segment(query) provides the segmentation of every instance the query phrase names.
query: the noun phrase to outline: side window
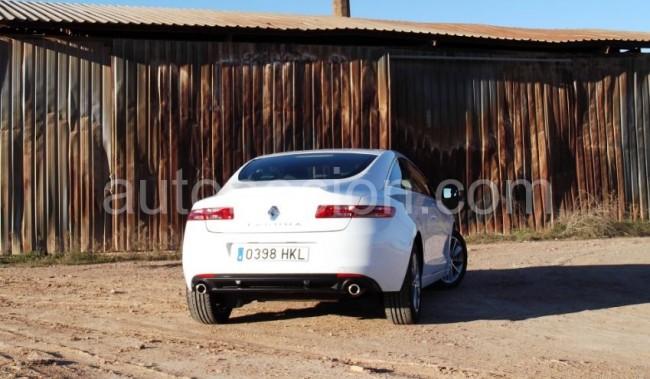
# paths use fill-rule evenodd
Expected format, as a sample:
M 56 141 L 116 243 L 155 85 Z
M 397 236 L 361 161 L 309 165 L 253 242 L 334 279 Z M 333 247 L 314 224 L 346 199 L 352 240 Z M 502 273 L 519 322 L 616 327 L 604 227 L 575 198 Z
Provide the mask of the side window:
M 388 180 L 390 186 L 398 188 L 402 188 L 401 184 L 403 176 L 402 171 L 400 167 L 399 162 L 395 161 L 391 169 Z
M 414 187 L 414 182 L 413 184 L 411 172 L 408 166 L 408 161 L 402 158 L 399 158 L 398 161 L 402 174 L 402 178 L 400 187 L 406 190 L 412 191 L 416 191 Z
M 408 166 L 408 161 L 402 158 L 398 158 L 393 164 L 391 171 L 389 175 L 389 184 L 394 187 L 403 189 L 411 191 L 415 191 L 413 183 L 411 177 L 411 172 Z
M 409 180 L 412 186 L 412 191 L 420 193 L 428 196 L 432 196 L 429 190 L 428 184 L 426 179 L 422 173 L 409 161 L 404 160 L 403 165 L 408 173 Z
M 415 166 L 409 161 L 403 158 L 398 158 L 397 162 L 394 162 L 388 178 L 390 186 L 399 188 L 431 196 L 427 182 L 425 178 Z

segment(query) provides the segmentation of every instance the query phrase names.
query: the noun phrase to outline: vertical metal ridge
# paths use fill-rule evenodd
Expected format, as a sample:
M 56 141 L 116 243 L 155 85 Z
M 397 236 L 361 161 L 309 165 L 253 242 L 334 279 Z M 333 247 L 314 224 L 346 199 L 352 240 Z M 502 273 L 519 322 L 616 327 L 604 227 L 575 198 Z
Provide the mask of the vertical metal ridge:
M 558 216 L 590 206 L 588 194 L 602 200 L 616 195 L 616 217 L 650 218 L 649 170 L 650 68 L 647 58 L 577 59 L 566 61 L 448 60 L 377 58 L 376 49 L 361 47 L 338 47 L 170 41 L 116 40 L 111 42 L 0 38 L 0 152 L 0 252 L 4 254 L 36 250 L 129 251 L 179 248 L 185 212 L 190 207 L 192 186 L 202 180 L 214 179 L 221 185 L 247 158 L 277 151 L 331 147 L 395 148 L 414 158 L 434 184 L 451 177 L 468 185 L 481 178 L 495 182 L 499 200 L 505 201 L 508 180 L 549 180 L 554 187 L 550 198 L 538 188 L 533 193 L 534 212 L 526 214 L 523 196 L 516 193 L 514 212 L 508 213 L 503 203 L 493 214 L 481 215 L 465 210 L 458 217 L 463 232 L 506 232 L 520 227 L 545 228 Z M 487 187 L 476 190 L 484 206 L 492 204 Z M 200 197 L 212 195 L 216 189 L 207 186 L 197 192 Z M 553 206 L 553 216 L 542 213 L 545 206 Z M 149 215 L 146 209 L 167 211 Z M 181 189 L 174 181 L 188 180 Z
M 526 204 L 520 194 L 514 200 L 514 209 L 508 214 L 504 208 L 486 217 L 466 209 L 460 216 L 462 230 L 470 233 L 499 231 L 508 232 L 514 228 L 544 229 L 559 216 L 604 207 L 618 218 L 648 218 L 648 128 L 650 113 L 646 100 L 650 97 L 650 65 L 645 57 L 597 60 L 578 58 L 568 61 L 529 61 L 501 59 L 488 61 L 430 57 L 392 56 L 390 75 L 401 83 L 391 88 L 392 146 L 398 150 L 411 151 L 434 184 L 448 178 L 458 179 L 467 187 L 477 180 L 485 179 L 495 183 L 500 201 L 507 199 L 507 180 L 548 180 L 552 186 L 550 197 L 538 187 L 532 193 L 532 213 L 521 214 Z M 464 132 L 461 146 L 446 139 L 441 130 Z M 484 189 L 478 188 L 474 194 L 477 201 L 488 201 Z M 464 152 L 464 158 L 454 157 L 454 151 Z M 554 213 L 544 214 L 548 207 Z

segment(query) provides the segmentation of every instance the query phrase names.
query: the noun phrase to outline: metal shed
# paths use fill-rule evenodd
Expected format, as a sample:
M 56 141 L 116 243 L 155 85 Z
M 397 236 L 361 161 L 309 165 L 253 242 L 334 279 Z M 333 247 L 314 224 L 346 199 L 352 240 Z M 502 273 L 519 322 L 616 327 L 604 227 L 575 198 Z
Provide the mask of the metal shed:
M 561 214 L 589 207 L 593 199 L 615 202 L 615 217 L 649 218 L 650 197 L 648 173 L 650 159 L 650 58 L 639 50 L 650 45 L 650 34 L 592 30 L 536 30 L 475 25 L 429 24 L 320 16 L 301 16 L 175 9 L 7 1 L 1 0 L 0 13 L 0 251 L 5 254 L 38 251 L 78 250 L 129 251 L 178 248 L 185 214 L 193 197 L 209 196 L 216 190 L 209 184 L 192 193 L 196 183 L 221 183 L 246 160 L 263 153 L 299 149 L 351 147 L 394 148 L 412 157 L 434 184 L 453 178 L 469 187 L 479 179 L 493 184 L 474 187 L 473 198 L 483 209 L 499 204 L 486 214 L 465 209 L 458 218 L 464 232 L 496 231 L 506 233 L 517 227 L 544 228 Z M 530 193 L 509 185 L 520 180 L 550 182 L 551 193 L 536 185 Z M 526 195 L 536 206 L 526 210 Z

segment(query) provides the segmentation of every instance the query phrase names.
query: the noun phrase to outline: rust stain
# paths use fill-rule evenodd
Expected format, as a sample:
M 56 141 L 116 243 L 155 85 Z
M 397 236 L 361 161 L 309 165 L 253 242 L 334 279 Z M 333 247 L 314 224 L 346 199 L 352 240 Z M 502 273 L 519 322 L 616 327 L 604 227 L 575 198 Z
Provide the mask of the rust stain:
M 458 217 L 464 232 L 508 232 L 514 228 L 541 229 L 551 224 L 558 215 L 588 209 L 596 203 L 614 202 L 611 216 L 621 219 L 625 217 L 648 219 L 648 164 L 650 157 L 648 130 L 650 114 L 647 110 L 650 75 L 650 60 L 646 58 L 596 59 L 574 59 L 564 62 L 520 61 L 420 60 L 415 56 L 391 61 L 391 78 L 399 78 L 391 87 L 393 148 L 414 153 L 415 159 L 434 184 L 449 178 L 458 180 L 468 188 L 479 179 L 494 182 L 500 206 L 487 216 L 467 209 Z M 551 184 L 552 194 L 537 186 L 530 192 L 532 208 L 526 213 L 526 195 L 521 188 L 513 190 L 510 213 L 503 205 L 508 199 L 508 184 L 518 180 L 545 181 Z M 473 194 L 479 209 L 489 208 L 490 198 L 483 187 L 477 187 Z M 461 133 L 459 140 L 448 140 L 448 132 Z
M 5 39 L 0 40 L 0 73 L 6 73 L 0 87 L 0 173 L 4 176 L 0 190 L 3 201 L 0 210 L 0 250 L 4 253 L 69 250 L 90 251 L 131 251 L 179 248 L 185 215 L 191 206 L 193 186 L 203 180 L 215 180 L 220 186 L 248 159 L 264 153 L 341 145 L 342 139 L 349 139 L 341 114 L 351 108 L 341 98 L 360 105 L 355 112 L 373 116 L 378 108 L 376 68 L 369 49 L 357 48 L 342 49 L 335 54 L 318 47 L 283 48 L 276 46 L 191 42 L 115 40 L 110 50 L 101 43 L 74 43 L 50 39 Z M 381 126 L 376 116 L 358 126 L 387 145 L 386 116 Z M 367 68 L 364 82 L 353 87 L 340 85 L 349 79 L 341 76 L 361 61 Z M 216 193 L 211 185 L 200 187 L 196 194 L 201 198 Z M 280 49 L 277 55 L 264 54 L 254 57 L 249 53 L 255 50 Z M 379 142 L 356 142 L 354 146 L 379 147 Z
M 437 59 L 378 56 L 376 48 L 133 40 L 114 40 L 109 48 L 102 42 L 72 42 L 48 38 L 0 38 L 0 251 L 5 254 L 39 251 L 77 250 L 128 251 L 178 248 L 182 237 L 184 213 L 191 205 L 193 184 L 212 179 L 221 184 L 248 158 L 278 151 L 333 147 L 395 148 L 407 154 L 421 166 L 433 184 L 452 177 L 467 186 L 482 178 L 495 184 L 496 194 L 486 187 L 476 188 L 476 198 L 482 208 L 500 202 L 493 213 L 483 215 L 465 209 L 458 217 L 463 232 L 507 232 L 519 227 L 545 228 L 558 216 L 591 206 L 593 200 L 617 199 L 614 217 L 649 218 L 650 112 L 650 60 L 644 57 L 580 58 L 552 61 Z M 526 212 L 526 193 L 518 189 L 512 192 L 512 210 L 504 205 L 509 195 L 507 183 L 519 180 L 548 181 L 554 190 L 550 195 L 536 186 L 531 193 L 532 212 Z M 212 195 L 216 189 L 208 186 L 198 189 L 199 198 Z

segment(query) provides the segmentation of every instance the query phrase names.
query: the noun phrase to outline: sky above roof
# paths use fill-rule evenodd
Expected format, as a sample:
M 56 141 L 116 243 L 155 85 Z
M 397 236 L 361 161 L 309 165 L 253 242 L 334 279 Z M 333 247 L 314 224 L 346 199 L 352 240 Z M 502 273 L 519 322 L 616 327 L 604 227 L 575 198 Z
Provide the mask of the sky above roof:
M 604 29 L 650 32 L 650 1 L 646 0 L 407 0 L 351 0 L 351 12 L 353 17 L 425 22 L 472 23 L 533 28 L 581 28 Z M 328 15 L 332 13 L 332 0 L 138 0 L 44 0 L 44 1 L 162 7 L 211 9 L 237 11 Z

